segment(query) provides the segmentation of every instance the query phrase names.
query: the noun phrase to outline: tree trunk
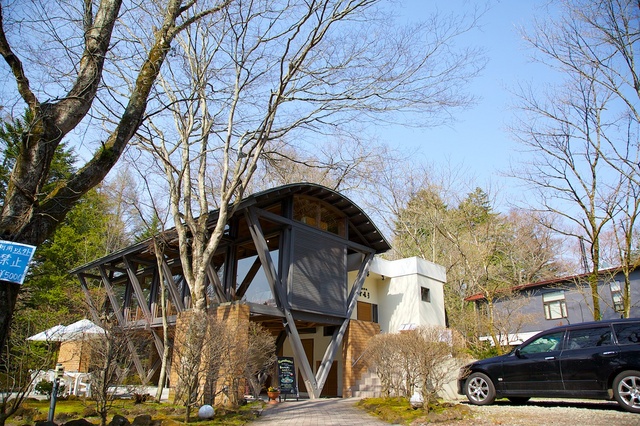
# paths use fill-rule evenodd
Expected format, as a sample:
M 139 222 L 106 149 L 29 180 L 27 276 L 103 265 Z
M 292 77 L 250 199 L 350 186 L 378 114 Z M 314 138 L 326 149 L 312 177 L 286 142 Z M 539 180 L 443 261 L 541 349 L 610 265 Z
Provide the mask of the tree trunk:
M 164 252 L 160 250 L 160 246 L 154 237 L 154 247 L 156 254 L 157 263 L 159 274 L 160 287 L 163 334 L 163 342 L 164 350 L 162 356 L 162 361 L 158 384 L 157 392 L 155 398 L 157 403 L 161 401 L 162 393 L 166 382 L 167 368 L 170 361 L 170 350 L 169 327 L 167 318 L 166 291 L 164 274 L 162 266 Z
M 7 341 L 14 309 L 16 304 L 18 295 L 20 290 L 20 285 L 15 283 L 4 281 L 0 281 L 0 348 L 2 348 Z

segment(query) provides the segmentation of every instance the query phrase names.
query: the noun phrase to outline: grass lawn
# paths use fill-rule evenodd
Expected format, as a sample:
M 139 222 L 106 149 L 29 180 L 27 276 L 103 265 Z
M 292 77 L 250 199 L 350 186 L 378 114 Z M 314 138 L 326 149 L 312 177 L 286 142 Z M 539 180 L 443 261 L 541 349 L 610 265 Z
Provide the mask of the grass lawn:
M 428 411 L 422 408 L 414 409 L 406 398 L 367 398 L 358 402 L 357 406 L 387 422 L 394 424 L 409 425 L 415 422 L 418 424 L 425 423 L 435 423 L 456 420 L 460 420 L 471 417 L 471 413 L 468 407 L 460 404 L 440 402 L 430 405 Z
M 109 411 L 108 422 L 116 414 L 126 417 L 131 423 L 136 416 L 143 415 L 150 415 L 153 420 L 162 420 L 163 426 L 184 424 L 185 407 L 164 403 L 147 402 L 135 404 L 131 399 L 115 400 Z M 226 410 L 222 408 L 216 409 L 216 414 L 213 420 L 198 420 L 197 415 L 197 409 L 192 409 L 191 422 L 199 426 L 222 425 L 244 425 L 257 417 L 265 403 L 258 401 L 241 407 L 236 410 Z M 54 423 L 61 424 L 74 419 L 84 418 L 96 425 L 100 424 L 100 418 L 95 411 L 95 401 L 80 399 L 58 400 L 55 409 Z M 7 420 L 6 426 L 18 426 L 31 425 L 38 421 L 47 420 L 50 402 L 46 400 L 42 401 L 28 398 L 16 414 Z

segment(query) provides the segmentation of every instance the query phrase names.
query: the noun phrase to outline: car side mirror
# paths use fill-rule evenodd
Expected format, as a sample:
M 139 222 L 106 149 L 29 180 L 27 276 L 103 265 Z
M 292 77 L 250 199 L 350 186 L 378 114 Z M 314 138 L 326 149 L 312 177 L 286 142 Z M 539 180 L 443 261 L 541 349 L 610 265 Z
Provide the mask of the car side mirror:
M 517 348 L 516 348 L 514 353 L 516 357 L 521 358 L 523 357 L 521 353 L 521 351 L 519 347 Z

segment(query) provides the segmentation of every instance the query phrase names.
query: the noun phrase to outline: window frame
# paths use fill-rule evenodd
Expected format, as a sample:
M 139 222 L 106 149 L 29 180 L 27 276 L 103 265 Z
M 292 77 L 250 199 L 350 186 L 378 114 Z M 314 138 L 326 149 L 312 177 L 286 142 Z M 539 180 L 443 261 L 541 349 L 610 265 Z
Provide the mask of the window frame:
M 624 297 L 621 283 L 616 280 L 609 283 L 609 288 L 611 295 L 613 306 L 615 312 L 624 312 Z
M 431 302 L 430 288 L 421 286 L 421 301 L 428 303 L 432 303 Z
M 566 301 L 565 293 L 562 289 L 561 291 L 557 291 L 545 293 L 542 294 L 543 309 L 546 320 L 556 320 L 566 318 L 568 318 L 568 311 Z

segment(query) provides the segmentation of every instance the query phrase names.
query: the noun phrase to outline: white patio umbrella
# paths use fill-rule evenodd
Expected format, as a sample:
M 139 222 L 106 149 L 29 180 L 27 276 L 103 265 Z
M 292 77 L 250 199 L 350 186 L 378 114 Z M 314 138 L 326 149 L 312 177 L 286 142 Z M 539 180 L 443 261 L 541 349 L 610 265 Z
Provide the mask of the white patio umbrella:
M 58 325 L 30 337 L 26 340 L 37 341 L 43 341 L 58 342 L 75 340 L 93 335 L 103 334 L 105 330 L 87 319 L 83 319 L 67 326 Z
M 58 342 L 62 340 L 60 338 L 63 331 L 66 327 L 62 325 L 57 325 L 27 338 L 27 340 L 34 341 L 41 341 Z
M 87 319 L 83 319 L 67 326 L 64 329 L 61 333 L 61 341 L 75 340 L 86 337 L 91 337 L 91 335 L 97 335 L 104 334 L 105 330 L 94 323 Z

